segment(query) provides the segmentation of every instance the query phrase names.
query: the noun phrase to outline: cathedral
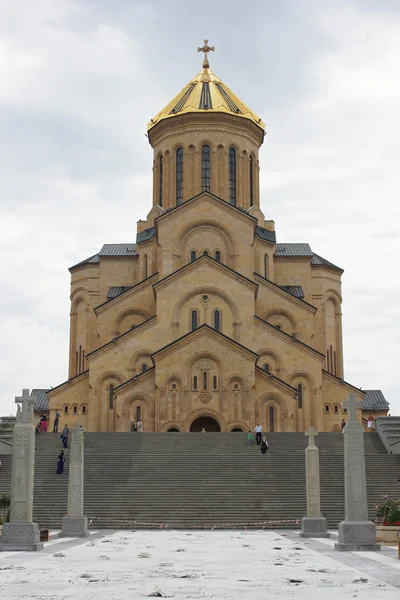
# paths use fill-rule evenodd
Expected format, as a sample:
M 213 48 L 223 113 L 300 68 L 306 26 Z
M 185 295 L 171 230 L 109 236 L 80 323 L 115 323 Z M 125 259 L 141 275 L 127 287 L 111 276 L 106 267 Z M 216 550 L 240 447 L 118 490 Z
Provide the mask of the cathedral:
M 203 65 L 199 73 L 148 123 L 148 139 L 153 151 L 153 202 L 146 219 L 137 223 L 136 243 L 105 243 L 99 252 L 71 267 L 71 293 L 69 371 L 68 380 L 47 392 L 51 420 L 57 411 L 61 413 L 60 426 L 79 420 L 87 431 L 129 431 L 132 420 L 142 420 L 144 431 L 169 432 L 209 431 L 249 431 L 259 422 L 266 431 L 303 431 L 311 425 L 320 431 L 339 431 L 345 412 L 340 403 L 352 392 L 361 401 L 366 393 L 344 381 L 341 312 L 341 268 L 314 252 L 308 243 L 287 243 L 277 240 L 274 221 L 264 216 L 260 206 L 259 151 L 266 135 L 264 122 L 210 69 L 208 54 L 214 50 L 205 39 Z

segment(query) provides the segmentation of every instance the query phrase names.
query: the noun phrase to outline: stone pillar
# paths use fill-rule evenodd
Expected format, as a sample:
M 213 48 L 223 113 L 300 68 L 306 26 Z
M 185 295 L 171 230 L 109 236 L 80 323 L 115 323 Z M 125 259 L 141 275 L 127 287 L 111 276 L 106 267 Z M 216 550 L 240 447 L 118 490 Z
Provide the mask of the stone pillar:
M 4 523 L 0 540 L 0 551 L 36 551 L 43 549 L 43 543 L 40 543 L 40 532 L 37 524 L 33 522 L 33 492 L 35 448 L 35 428 L 32 423 L 33 407 L 37 398 L 29 395 L 29 390 L 24 388 L 22 397 L 18 397 L 14 400 L 18 405 L 17 416 L 17 422 L 13 429 L 12 470 L 10 523 Z M 18 404 L 22 403 L 22 411 Z
M 319 434 L 312 426 L 304 434 L 309 437 L 309 444 L 305 451 L 306 473 L 307 507 L 307 516 L 301 520 L 302 530 L 300 534 L 301 537 L 331 537 L 327 530 L 327 526 L 326 519 L 321 515 L 320 506 L 320 486 L 319 463 L 319 450 L 315 443 L 315 436 Z
M 62 530 L 59 537 L 87 537 L 89 534 L 87 528 L 87 517 L 83 516 L 84 467 L 83 429 L 78 422 L 70 433 L 69 473 L 68 502 L 68 510 L 67 515 L 62 518 Z
M 338 539 L 335 549 L 339 551 L 375 551 L 380 550 L 380 546 L 376 542 L 376 527 L 374 523 L 368 520 L 367 494 L 365 468 L 364 443 L 363 435 L 364 431 L 362 424 L 356 421 L 356 410 L 362 408 L 362 402 L 356 400 L 355 394 L 350 394 L 348 400 L 342 403 L 342 408 L 348 408 L 349 419 L 343 430 L 344 440 L 345 501 L 345 520 L 339 524 Z

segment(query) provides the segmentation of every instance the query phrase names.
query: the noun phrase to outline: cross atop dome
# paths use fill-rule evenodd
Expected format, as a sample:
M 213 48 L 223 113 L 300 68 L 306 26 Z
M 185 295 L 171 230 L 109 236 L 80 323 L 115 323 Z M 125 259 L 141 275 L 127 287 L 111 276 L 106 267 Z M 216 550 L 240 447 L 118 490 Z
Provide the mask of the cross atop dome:
M 204 55 L 203 68 L 209 68 L 208 53 L 208 52 L 213 51 L 215 51 L 215 46 L 210 46 L 208 45 L 208 41 L 206 38 L 204 41 L 204 46 L 202 47 L 198 47 L 197 50 L 199 52 L 204 52 Z

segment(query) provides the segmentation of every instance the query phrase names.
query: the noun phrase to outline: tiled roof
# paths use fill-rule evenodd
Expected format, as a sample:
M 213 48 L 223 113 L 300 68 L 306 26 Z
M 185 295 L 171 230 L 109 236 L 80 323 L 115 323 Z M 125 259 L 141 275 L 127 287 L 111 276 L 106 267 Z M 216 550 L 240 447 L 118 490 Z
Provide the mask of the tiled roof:
M 381 390 L 365 390 L 365 395 L 363 399 L 363 410 L 382 410 L 389 409 L 389 404 L 386 400 Z
M 328 266 L 328 267 L 343 271 L 343 269 L 342 269 L 336 265 L 335 265 L 322 257 L 316 254 L 313 254 L 313 256 L 311 264 L 315 266 L 316 265 Z
M 36 401 L 34 407 L 34 411 L 48 411 L 49 409 L 49 403 L 47 395 L 47 392 L 50 390 L 44 389 L 32 389 L 30 396 L 36 396 Z
M 99 253 L 99 256 L 134 256 L 136 253 L 136 244 L 132 243 L 124 243 L 122 244 L 104 244 L 102 248 Z
M 138 243 L 145 241 L 147 241 L 153 238 L 155 234 L 155 227 L 151 227 L 137 234 L 136 241 Z
M 276 245 L 275 252 L 275 256 L 280 257 L 292 256 L 295 257 L 312 257 L 313 253 L 308 243 L 280 243 Z
M 257 226 L 256 229 L 256 233 L 260 238 L 271 242 L 276 243 L 276 235 L 275 231 L 271 231 L 267 229 Z
M 301 286 L 296 286 L 289 285 L 285 286 L 278 286 L 292 295 L 300 299 L 304 299 L 304 293 Z
M 107 298 L 110 299 L 116 298 L 116 297 L 129 290 L 134 286 L 113 286 L 111 287 L 110 287 L 108 292 L 107 294 Z

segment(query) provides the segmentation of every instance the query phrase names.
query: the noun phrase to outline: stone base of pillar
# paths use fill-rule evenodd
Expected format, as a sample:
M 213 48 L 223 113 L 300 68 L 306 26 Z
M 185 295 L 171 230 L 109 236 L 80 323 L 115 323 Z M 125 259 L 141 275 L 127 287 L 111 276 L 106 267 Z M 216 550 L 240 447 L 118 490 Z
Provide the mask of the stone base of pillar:
M 314 518 L 308 517 L 303 517 L 301 523 L 301 528 L 300 537 L 324 538 L 328 538 L 331 536 L 327 531 L 327 520 L 323 517 Z
M 83 516 L 79 517 L 67 516 L 62 517 L 62 530 L 58 537 L 87 537 L 90 535 L 88 531 L 88 524 L 87 517 Z
M 343 521 L 339 523 L 338 532 L 338 543 L 335 544 L 335 550 L 340 551 L 380 551 L 381 547 L 376 542 L 376 527 L 374 523 L 370 521 Z
M 37 523 L 12 523 L 4 523 L 2 530 L 2 534 L 0 537 L 0 552 L 5 551 L 38 551 L 43 549 L 44 544 L 40 540 L 40 532 Z

